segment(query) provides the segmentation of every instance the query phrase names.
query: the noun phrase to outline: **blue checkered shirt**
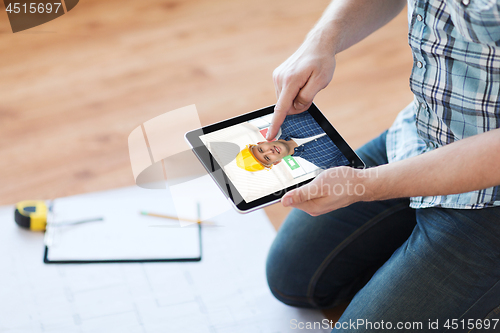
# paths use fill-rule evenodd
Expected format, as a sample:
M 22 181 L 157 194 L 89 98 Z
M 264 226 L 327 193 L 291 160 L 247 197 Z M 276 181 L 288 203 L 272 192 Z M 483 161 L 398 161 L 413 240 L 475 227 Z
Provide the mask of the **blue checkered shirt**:
M 350 164 L 347 159 L 328 136 L 326 135 L 297 147 L 292 156 L 303 158 L 321 168 L 326 169 L 338 166 Z M 307 111 L 299 114 L 287 116 L 281 127 L 281 134 L 279 138 L 288 141 L 292 138 L 302 139 L 325 133 L 319 125 Z
M 444 1 L 432 0 L 426 1 L 408 0 L 409 42 L 414 60 L 409 86 L 414 94 L 414 102 L 401 112 L 387 134 L 387 150 L 389 163 L 430 151 L 461 139 L 475 135 L 500 127 L 500 1 L 490 0 L 450 0 Z M 411 208 L 437 207 L 475 209 L 500 205 L 500 186 L 460 194 L 411 198 Z

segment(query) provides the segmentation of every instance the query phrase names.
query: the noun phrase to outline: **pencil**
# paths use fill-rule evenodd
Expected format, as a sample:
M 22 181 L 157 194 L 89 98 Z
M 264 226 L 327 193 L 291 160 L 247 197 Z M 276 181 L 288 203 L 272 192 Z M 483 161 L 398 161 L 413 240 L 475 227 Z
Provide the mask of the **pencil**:
M 140 214 L 144 215 L 157 217 L 175 220 L 177 220 L 189 222 L 209 225 L 210 224 L 215 224 L 213 223 L 208 221 L 202 222 L 201 220 L 197 220 L 182 218 L 178 218 L 174 216 L 159 214 L 142 211 L 141 210 Z

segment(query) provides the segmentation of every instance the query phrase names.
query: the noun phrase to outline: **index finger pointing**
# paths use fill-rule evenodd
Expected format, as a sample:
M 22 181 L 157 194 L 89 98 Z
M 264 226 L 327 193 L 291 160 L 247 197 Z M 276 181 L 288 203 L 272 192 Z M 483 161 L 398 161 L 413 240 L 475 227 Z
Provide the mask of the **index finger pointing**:
M 286 112 L 280 110 L 276 110 L 276 107 L 273 116 L 272 121 L 266 136 L 266 140 L 270 141 L 273 140 L 278 133 L 279 129 L 287 115 Z
M 271 140 L 277 135 L 279 128 L 282 124 L 284 120 L 289 113 L 293 105 L 293 102 L 299 90 L 297 89 L 293 90 L 290 86 L 286 86 L 282 91 L 275 107 L 272 121 L 266 137 L 267 140 Z

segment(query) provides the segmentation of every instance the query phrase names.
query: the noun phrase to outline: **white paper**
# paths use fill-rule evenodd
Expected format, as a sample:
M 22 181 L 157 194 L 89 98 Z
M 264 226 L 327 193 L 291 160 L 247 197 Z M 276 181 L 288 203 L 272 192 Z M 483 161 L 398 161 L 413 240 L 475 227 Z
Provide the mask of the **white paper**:
M 123 260 L 196 258 L 200 258 L 199 231 L 197 227 L 181 228 L 177 220 L 171 220 L 152 216 L 142 215 L 140 211 L 177 216 L 174 205 L 171 200 L 167 190 L 149 190 L 135 186 L 128 188 L 56 199 L 53 205 L 53 219 L 49 221 L 47 232 L 48 259 L 53 261 L 64 260 Z M 88 222 L 80 224 L 52 227 L 50 223 L 58 224 L 103 217 L 103 221 Z M 192 215 L 192 211 L 183 211 L 183 215 Z
M 183 212 L 183 218 L 197 220 L 197 215 L 198 203 L 200 203 L 200 218 L 205 221 L 232 209 L 231 205 L 228 200 L 208 173 L 198 178 L 185 180 L 176 180 L 176 182 L 167 182 L 169 191 L 176 211 Z M 180 220 L 180 225 L 184 226 L 192 224 L 192 223 Z

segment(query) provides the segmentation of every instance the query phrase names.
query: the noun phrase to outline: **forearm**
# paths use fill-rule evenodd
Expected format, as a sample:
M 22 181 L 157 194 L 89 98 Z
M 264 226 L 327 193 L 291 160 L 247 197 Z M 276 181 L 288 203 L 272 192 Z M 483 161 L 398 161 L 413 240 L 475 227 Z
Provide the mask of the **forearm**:
M 461 140 L 427 153 L 401 161 L 361 171 L 367 176 L 364 181 L 366 185 L 366 201 L 405 197 L 444 195 L 462 193 L 500 185 L 500 128 L 488 132 Z
M 387 23 L 392 19 L 405 7 L 406 0 L 333 0 L 323 14 L 321 18 L 315 26 L 309 33 L 306 39 L 306 43 L 315 43 L 321 45 L 332 54 L 336 54 L 344 50 L 357 43 Z

